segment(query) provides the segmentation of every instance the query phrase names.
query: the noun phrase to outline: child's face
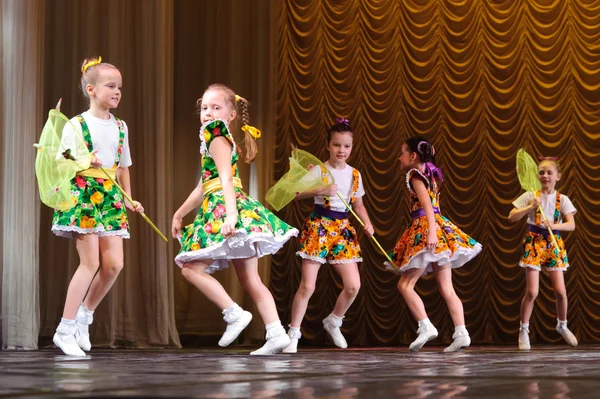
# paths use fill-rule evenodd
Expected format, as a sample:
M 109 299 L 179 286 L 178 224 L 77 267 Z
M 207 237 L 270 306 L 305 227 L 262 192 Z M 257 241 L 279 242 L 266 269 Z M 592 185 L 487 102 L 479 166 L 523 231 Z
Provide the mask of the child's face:
M 547 189 L 552 190 L 554 187 L 557 181 L 559 181 L 561 176 L 555 163 L 551 161 L 542 161 L 539 166 L 538 171 L 538 178 L 541 184 L 543 189 Z
M 216 119 L 220 119 L 228 123 L 236 117 L 236 113 L 225 99 L 225 95 L 220 91 L 216 90 L 210 90 L 205 92 L 202 98 L 200 118 L 202 124 L 212 121 Z
M 403 144 L 400 157 L 398 159 L 400 160 L 402 169 L 407 169 L 416 165 L 417 161 L 417 154 L 411 151 L 407 144 Z
M 330 160 L 337 162 L 345 162 L 351 154 L 353 145 L 353 136 L 352 132 L 335 132 L 331 135 L 331 139 L 329 143 L 327 143 L 327 148 L 330 154 Z
M 113 109 L 118 107 L 121 97 L 122 77 L 120 72 L 115 68 L 105 67 L 101 69 L 96 84 L 87 86 L 86 89 L 92 100 L 99 106 L 105 109 Z

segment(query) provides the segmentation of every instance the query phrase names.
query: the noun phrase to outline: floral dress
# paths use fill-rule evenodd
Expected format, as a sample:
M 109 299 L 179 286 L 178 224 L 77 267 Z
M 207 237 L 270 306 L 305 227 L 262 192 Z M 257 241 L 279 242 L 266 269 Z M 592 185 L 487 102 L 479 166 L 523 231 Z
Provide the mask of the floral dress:
M 125 239 L 130 237 L 126 210 L 122 195 L 110 180 L 78 175 L 71 182 L 71 192 L 72 200 L 75 206 L 69 210 L 64 212 L 55 209 L 52 225 L 53 234 L 73 239 L 73 234 L 96 234 L 101 237 L 106 236 L 120 236 Z M 113 169 L 118 168 L 121 158 L 125 135 L 124 123 L 115 117 L 119 133 L 119 140 L 114 162 Z M 82 128 L 82 134 L 89 152 L 93 151 L 93 144 L 88 125 L 82 115 L 76 116 Z
M 440 214 L 439 209 L 438 189 L 436 180 L 432 179 L 431 183 L 418 169 L 412 169 L 407 173 L 406 180 L 410 195 L 411 222 L 406 230 L 399 240 L 390 256 L 394 263 L 385 262 L 386 268 L 395 272 L 401 272 L 415 268 L 426 269 L 424 273 L 432 272 L 432 262 L 441 265 L 450 264 L 452 268 L 460 267 L 478 255 L 482 249 L 481 245 L 462 231 L 448 219 Z M 426 245 L 428 230 L 428 223 L 424 211 L 416 193 L 413 189 L 410 182 L 413 177 L 421 178 L 425 183 L 434 212 L 438 242 L 436 248 L 428 250 Z
M 564 243 L 559 231 L 555 230 L 553 231 L 558 247 L 557 249 L 552 241 L 548 230 L 542 223 L 540 207 L 535 211 L 536 225 L 528 224 L 528 231 L 523 242 L 523 255 L 519 265 L 522 267 L 528 267 L 539 271 L 542 269 L 549 271 L 566 271 L 569 266 L 569 262 Z M 561 219 L 561 194 L 556 191 L 555 210 L 553 219 L 554 223 L 559 223 Z M 540 191 L 536 191 L 535 195 L 538 200 L 540 199 Z
M 320 263 L 341 264 L 362 262 L 361 252 L 357 234 L 348 217 L 348 212 L 339 212 L 331 210 L 329 197 L 324 195 L 323 206 L 315 204 L 315 209 L 306 220 L 300 239 L 300 246 L 297 255 L 304 259 L 310 260 Z M 352 168 L 352 187 L 348 201 L 350 206 L 356 200 L 359 189 L 359 182 L 360 176 L 358 170 Z M 321 165 L 321 175 L 324 183 L 329 183 L 328 172 L 325 166 Z
M 213 260 L 205 272 L 210 273 L 228 267 L 228 260 L 265 256 L 276 253 L 290 238 L 298 235 L 298 230 L 288 225 L 263 206 L 260 202 L 245 193 L 239 185 L 235 187 L 236 203 L 238 214 L 238 221 L 236 225 L 236 232 L 232 237 L 226 238 L 221 234 L 221 227 L 226 217 L 226 206 L 215 163 L 209 151 L 211 142 L 218 137 L 224 137 L 232 146 L 231 155 L 232 175 L 239 180 L 238 163 L 238 155 L 236 144 L 225 122 L 220 120 L 215 120 L 202 125 L 200 132 L 202 161 L 201 162 L 203 186 L 217 188 L 210 190 L 205 189 L 204 198 L 194 222 L 182 229 L 181 250 L 174 260 L 180 267 L 187 263 L 202 260 Z

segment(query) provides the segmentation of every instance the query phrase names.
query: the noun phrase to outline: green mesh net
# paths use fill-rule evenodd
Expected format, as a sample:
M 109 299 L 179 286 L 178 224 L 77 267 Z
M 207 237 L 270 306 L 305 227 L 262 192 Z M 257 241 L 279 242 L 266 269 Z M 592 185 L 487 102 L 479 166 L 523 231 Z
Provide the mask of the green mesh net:
M 321 178 L 314 176 L 310 171 L 316 167 L 320 168 L 323 164 L 320 160 L 311 154 L 305 151 L 297 149 L 293 149 L 290 159 L 290 169 L 274 186 L 270 188 L 266 195 L 266 200 L 272 207 L 278 211 L 291 202 L 295 197 L 301 193 L 334 184 L 333 176 L 328 175 L 328 183 L 324 183 Z
M 63 211 L 71 209 L 75 204 L 72 199 L 71 190 L 71 181 L 79 170 L 89 169 L 90 164 L 90 154 L 81 133 L 68 138 L 70 142 L 63 143 L 65 147 L 61 146 L 62 134 L 66 125 L 70 123 L 73 131 L 77 132 L 74 126 L 65 115 L 54 109 L 50 111 L 39 140 L 35 145 L 37 152 L 35 167 L 41 201 L 49 207 Z
M 518 150 L 516 160 L 516 166 L 518 178 L 521 185 L 524 190 L 527 191 L 535 192 L 541 189 L 541 184 L 538 179 L 538 166 L 534 159 L 522 148 Z

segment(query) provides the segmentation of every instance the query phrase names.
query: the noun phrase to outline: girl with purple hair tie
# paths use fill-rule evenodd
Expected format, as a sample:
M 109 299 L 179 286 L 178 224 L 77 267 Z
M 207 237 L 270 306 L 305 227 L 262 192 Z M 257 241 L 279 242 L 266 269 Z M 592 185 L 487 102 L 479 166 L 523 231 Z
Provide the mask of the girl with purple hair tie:
M 454 352 L 469 346 L 471 341 L 465 325 L 463 305 L 453 289 L 451 269 L 460 267 L 478 255 L 482 248 L 480 244 L 463 232 L 448 219 L 440 214 L 439 205 L 439 185 L 442 181 L 442 172 L 435 164 L 435 147 L 423 136 L 416 136 L 408 139 L 403 145 L 400 160 L 402 169 L 407 171 L 406 181 L 410 194 L 411 223 L 399 240 L 390 256 L 394 263 L 385 262 L 387 269 L 401 273 L 398 287 L 414 317 L 418 322 L 417 339 L 408 347 L 412 351 L 418 351 L 429 341 L 437 337 L 438 332 L 429 319 L 422 301 L 414 288 L 420 277 L 430 272 L 434 273 L 440 292 L 447 304 L 455 327 L 452 344 L 443 351 Z

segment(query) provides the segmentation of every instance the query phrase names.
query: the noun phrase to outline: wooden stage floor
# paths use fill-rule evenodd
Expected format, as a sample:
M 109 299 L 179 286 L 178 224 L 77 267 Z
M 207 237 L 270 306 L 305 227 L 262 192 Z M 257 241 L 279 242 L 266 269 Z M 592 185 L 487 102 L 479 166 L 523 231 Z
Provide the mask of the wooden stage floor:
M 427 347 L 419 353 L 409 353 L 406 348 L 357 348 L 342 350 L 327 348 L 304 349 L 297 354 L 266 357 L 247 356 L 251 348 L 239 347 L 224 350 L 209 348 L 174 350 L 93 349 L 89 357 L 75 360 L 59 354 L 58 350 L 47 349 L 36 351 L 0 351 L 0 397 L 42 398 L 59 397 L 95 397 L 258 398 L 383 398 L 390 397 L 413 398 L 600 398 L 600 346 L 587 346 L 571 349 L 566 346 L 540 346 L 529 352 L 520 352 L 514 347 L 475 346 L 461 353 L 451 354 L 441 353 L 442 347 Z

